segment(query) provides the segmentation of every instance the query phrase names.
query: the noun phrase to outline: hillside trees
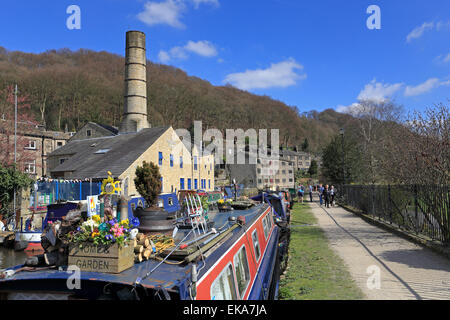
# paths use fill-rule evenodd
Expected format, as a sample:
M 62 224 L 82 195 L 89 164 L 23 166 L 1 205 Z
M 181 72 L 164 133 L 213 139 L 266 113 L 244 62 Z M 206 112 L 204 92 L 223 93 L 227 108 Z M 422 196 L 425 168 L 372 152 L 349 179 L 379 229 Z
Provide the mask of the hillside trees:
M 351 116 L 337 113 L 332 110 L 304 113 L 300 107 L 290 106 L 266 96 L 260 96 L 229 86 L 214 86 L 209 82 L 189 75 L 177 68 L 147 61 L 147 89 L 149 122 L 154 126 L 171 125 L 175 128 L 188 128 L 193 121 L 202 120 L 204 129 L 217 128 L 224 133 L 226 129 L 280 129 L 280 143 L 299 147 L 307 137 L 310 152 L 317 153 L 329 142 L 336 131 L 350 120 Z M 123 114 L 124 58 L 118 55 L 82 49 L 75 52 L 67 49 L 53 50 L 38 54 L 9 51 L 4 49 L 0 51 L 0 89 L 17 82 L 23 93 L 29 96 L 32 115 L 49 130 L 65 130 L 76 131 L 88 121 L 93 121 L 118 127 Z

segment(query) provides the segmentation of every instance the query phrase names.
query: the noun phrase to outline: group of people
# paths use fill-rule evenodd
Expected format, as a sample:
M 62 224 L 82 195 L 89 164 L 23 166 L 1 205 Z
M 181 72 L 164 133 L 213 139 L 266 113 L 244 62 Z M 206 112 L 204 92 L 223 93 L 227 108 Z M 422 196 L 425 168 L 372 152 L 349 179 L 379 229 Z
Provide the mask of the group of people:
M 322 186 L 322 184 L 320 184 L 318 188 L 319 198 L 320 205 L 324 204 L 328 208 L 331 206 L 329 205 L 334 206 L 335 200 L 336 191 L 334 187 L 334 186 L 329 187 L 328 185 Z
M 331 206 L 329 205 L 334 206 L 335 201 L 334 203 L 336 192 L 334 186 L 330 186 L 326 185 L 324 187 L 321 183 L 319 186 L 314 187 L 311 185 L 308 186 L 309 197 L 311 203 L 313 200 L 313 191 L 316 189 L 319 195 L 319 199 L 320 205 L 324 204 L 328 208 Z M 298 202 L 299 202 L 303 203 L 305 194 L 306 191 L 304 186 L 300 184 L 298 191 Z

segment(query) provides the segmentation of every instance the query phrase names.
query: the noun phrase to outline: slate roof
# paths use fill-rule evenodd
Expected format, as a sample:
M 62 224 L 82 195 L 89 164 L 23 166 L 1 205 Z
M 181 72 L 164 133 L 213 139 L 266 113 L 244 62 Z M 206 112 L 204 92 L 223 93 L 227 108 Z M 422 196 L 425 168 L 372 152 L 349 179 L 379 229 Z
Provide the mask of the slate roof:
M 69 155 L 70 158 L 50 171 L 53 173 L 60 172 L 72 172 L 71 179 L 84 179 L 88 178 L 97 179 L 102 179 L 107 177 L 107 171 L 111 171 L 113 176 L 117 177 L 121 174 L 166 131 L 171 127 L 159 127 L 143 129 L 136 133 L 130 133 L 98 138 L 71 141 L 50 154 L 50 157 Z M 95 153 L 101 150 L 109 150 L 104 153 Z

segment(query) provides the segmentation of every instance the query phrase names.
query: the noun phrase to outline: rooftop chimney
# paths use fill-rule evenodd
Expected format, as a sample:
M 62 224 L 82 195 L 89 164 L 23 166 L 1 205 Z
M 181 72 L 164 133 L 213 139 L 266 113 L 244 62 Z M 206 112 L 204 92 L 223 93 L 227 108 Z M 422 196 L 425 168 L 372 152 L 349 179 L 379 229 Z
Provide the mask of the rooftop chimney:
M 127 31 L 126 36 L 125 76 L 124 111 L 122 122 L 119 128 L 119 133 L 136 132 L 142 129 L 150 127 L 147 117 L 146 62 L 146 47 L 145 34 L 140 31 Z

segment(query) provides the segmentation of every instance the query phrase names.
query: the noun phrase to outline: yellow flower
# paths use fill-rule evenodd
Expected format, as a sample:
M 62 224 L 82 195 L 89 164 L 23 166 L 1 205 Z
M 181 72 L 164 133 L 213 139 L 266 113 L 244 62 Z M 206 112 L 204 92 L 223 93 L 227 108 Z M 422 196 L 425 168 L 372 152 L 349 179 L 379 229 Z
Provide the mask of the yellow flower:
M 129 222 L 128 218 L 126 219 L 121 221 L 120 224 L 120 225 L 124 226 L 129 224 Z
M 98 215 L 93 215 L 92 218 L 96 223 L 100 223 L 101 221 L 101 217 Z
M 91 237 L 93 238 L 101 234 L 98 232 L 92 232 Z

